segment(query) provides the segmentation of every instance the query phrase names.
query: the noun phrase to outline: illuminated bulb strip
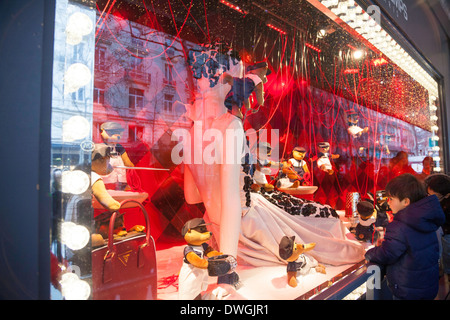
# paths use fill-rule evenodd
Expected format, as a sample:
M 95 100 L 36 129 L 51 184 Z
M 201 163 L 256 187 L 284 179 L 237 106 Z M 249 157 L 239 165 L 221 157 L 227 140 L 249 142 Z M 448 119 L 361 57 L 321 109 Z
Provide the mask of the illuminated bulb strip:
M 240 7 L 229 2 L 224 0 L 220 0 L 220 4 L 221 3 L 238 12 L 244 15 L 246 15 L 248 12 L 245 11 L 240 8 Z
M 344 74 L 355 74 L 359 73 L 359 69 L 345 69 L 344 72 Z
M 358 5 L 353 0 L 318 0 L 325 6 L 379 50 L 424 87 L 428 90 L 430 95 L 438 96 L 438 84 L 408 53 L 404 51 L 398 43 L 383 30 L 381 26 Z
M 315 51 L 320 53 L 321 51 L 322 50 L 308 43 L 304 44 L 307 45 L 305 46 Z
M 286 33 L 285 31 L 277 27 L 272 24 L 269 23 L 265 25 L 269 26 L 268 27 L 272 29 L 277 31 L 282 34 L 285 35 Z

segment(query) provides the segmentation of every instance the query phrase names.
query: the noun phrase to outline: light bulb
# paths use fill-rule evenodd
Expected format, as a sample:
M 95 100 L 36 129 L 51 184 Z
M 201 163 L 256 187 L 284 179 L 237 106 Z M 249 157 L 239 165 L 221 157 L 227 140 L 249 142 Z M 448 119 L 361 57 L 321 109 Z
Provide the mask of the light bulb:
M 361 59 L 363 57 L 364 53 L 362 50 L 355 50 L 353 53 L 353 57 L 356 59 Z
M 61 292 L 63 296 L 64 296 L 66 300 L 86 300 L 89 298 L 91 291 L 90 285 L 84 280 L 80 280 L 78 276 L 74 273 L 64 273 L 61 277 L 60 283 L 61 285 Z
M 65 244 L 68 247 L 73 250 L 79 250 L 85 247 L 88 243 L 90 238 L 90 234 L 87 228 L 83 226 L 76 224 L 72 222 L 63 222 L 61 225 L 61 232 L 60 237 L 61 243 Z
M 88 136 L 91 126 L 88 120 L 81 116 L 74 116 L 63 122 L 63 141 L 69 142 L 82 139 Z
M 80 88 L 86 85 L 90 82 L 91 78 L 91 73 L 88 67 L 81 63 L 77 63 L 70 65 L 66 72 L 64 76 L 64 94 L 75 92 Z
M 81 194 L 87 190 L 90 184 L 90 179 L 88 175 L 84 172 L 80 170 L 75 170 L 71 171 L 65 171 L 62 173 L 61 180 L 62 192 L 66 193 L 77 194 Z
M 91 33 L 93 29 L 93 23 L 91 19 L 85 14 L 80 12 L 76 12 L 70 16 L 67 23 L 66 30 L 66 41 L 68 44 L 75 45 L 79 44 L 82 40 L 83 36 Z
M 327 33 L 325 29 L 321 29 L 318 33 L 319 38 L 323 38 L 326 34 Z

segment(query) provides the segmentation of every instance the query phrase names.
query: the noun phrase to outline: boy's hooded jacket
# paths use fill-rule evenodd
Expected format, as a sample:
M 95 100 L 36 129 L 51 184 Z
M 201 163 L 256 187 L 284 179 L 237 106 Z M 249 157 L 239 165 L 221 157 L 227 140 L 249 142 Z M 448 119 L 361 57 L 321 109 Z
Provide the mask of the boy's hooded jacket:
M 368 250 L 365 256 L 368 261 L 379 265 L 386 266 L 386 275 L 389 286 L 394 296 L 401 299 L 434 299 L 438 292 L 439 286 L 439 246 L 436 232 L 445 221 L 445 217 L 437 197 L 432 195 L 411 204 L 394 215 L 394 219 L 387 227 L 384 241 L 381 246 Z

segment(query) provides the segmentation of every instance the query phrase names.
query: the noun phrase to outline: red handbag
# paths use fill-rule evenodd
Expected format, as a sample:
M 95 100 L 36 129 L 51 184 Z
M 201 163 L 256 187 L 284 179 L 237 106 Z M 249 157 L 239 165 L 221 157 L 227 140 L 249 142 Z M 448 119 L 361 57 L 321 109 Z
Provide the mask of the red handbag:
M 132 202 L 138 203 L 145 217 L 146 227 L 146 233 L 128 234 L 127 236 L 114 239 L 113 235 L 115 219 L 120 212 L 114 212 L 110 218 L 109 229 L 108 244 L 104 246 L 92 250 L 92 266 L 93 300 L 157 300 L 157 274 L 156 253 L 154 241 L 150 233 L 150 227 L 148 214 L 142 204 L 134 200 L 125 200 L 121 202 L 121 208 L 125 203 Z

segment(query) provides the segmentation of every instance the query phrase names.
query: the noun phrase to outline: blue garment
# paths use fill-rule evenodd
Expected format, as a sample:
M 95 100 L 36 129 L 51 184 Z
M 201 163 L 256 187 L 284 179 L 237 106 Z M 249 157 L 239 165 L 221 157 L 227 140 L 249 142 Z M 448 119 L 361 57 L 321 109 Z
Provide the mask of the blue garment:
M 368 225 L 370 226 L 365 226 L 359 223 L 358 223 L 356 227 L 355 228 L 355 235 L 358 241 L 367 241 L 374 244 L 377 241 L 378 237 L 378 233 L 376 229 L 374 228 L 374 224 Z
M 287 268 L 287 272 L 299 272 L 306 264 L 306 262 L 304 256 L 303 256 L 301 260 L 301 261 L 288 262 Z
M 235 105 L 242 109 L 244 101 L 250 97 L 255 88 L 255 82 L 250 78 L 245 77 L 243 78 L 233 78 L 233 85 L 225 100 L 225 105 L 227 109 L 231 110 L 233 105 Z
M 193 77 L 197 79 L 205 78 L 209 79 L 210 87 L 212 88 L 216 86 L 222 73 L 230 70 L 230 67 L 240 63 L 240 58 L 238 53 L 230 48 L 228 45 L 221 43 L 214 43 L 212 44 L 206 44 L 197 46 L 189 51 L 187 61 L 193 73 Z
M 369 261 L 386 267 L 386 274 L 388 285 L 394 296 L 403 299 L 413 300 L 426 299 L 434 299 L 438 292 L 439 286 L 439 246 L 436 232 L 446 219 L 437 196 L 431 195 L 411 204 L 394 215 L 393 221 L 387 225 L 384 240 L 380 246 L 367 251 L 365 257 Z
M 189 254 L 187 253 L 193 252 L 198 256 L 203 259 L 212 249 L 207 243 L 203 243 L 199 246 L 195 246 L 189 245 L 184 248 L 184 253 L 183 251 L 184 256 L 184 260 L 183 261 L 188 264 L 190 264 L 186 257 Z

